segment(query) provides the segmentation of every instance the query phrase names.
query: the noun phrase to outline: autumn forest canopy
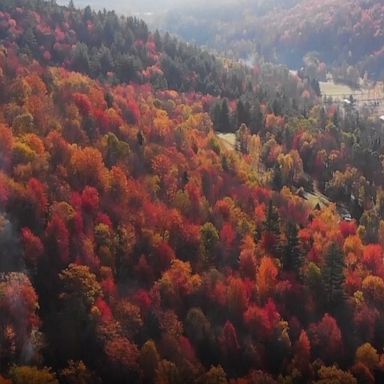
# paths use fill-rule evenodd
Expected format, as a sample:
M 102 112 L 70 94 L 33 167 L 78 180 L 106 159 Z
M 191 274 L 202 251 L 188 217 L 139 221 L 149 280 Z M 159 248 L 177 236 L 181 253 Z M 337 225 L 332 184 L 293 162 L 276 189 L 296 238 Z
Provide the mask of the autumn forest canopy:
M 382 123 L 363 110 L 329 99 L 323 100 L 316 71 L 291 72 L 286 66 L 263 61 L 251 66 L 209 52 L 166 33 L 151 31 L 142 20 L 112 12 L 58 5 L 52 0 L 1 0 L 0 5 L 0 384 L 121 384 L 125 383 L 164 384 L 276 384 L 379 383 L 384 381 L 384 168 Z M 298 2 L 274 1 L 277 13 Z M 379 7 L 379 2 L 357 1 L 358 6 Z M 346 30 L 353 42 L 358 33 Z

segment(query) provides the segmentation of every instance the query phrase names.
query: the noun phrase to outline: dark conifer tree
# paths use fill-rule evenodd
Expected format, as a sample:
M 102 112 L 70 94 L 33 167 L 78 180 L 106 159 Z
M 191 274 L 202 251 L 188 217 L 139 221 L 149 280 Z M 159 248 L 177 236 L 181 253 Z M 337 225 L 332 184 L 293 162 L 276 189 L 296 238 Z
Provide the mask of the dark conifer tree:
M 343 301 L 344 295 L 344 284 L 345 280 L 344 271 L 345 264 L 344 263 L 344 255 L 342 250 L 338 244 L 332 243 L 327 252 L 325 258 L 325 263 L 322 269 L 322 278 L 324 290 L 324 297 L 326 306 L 331 307 L 339 304 Z
M 276 164 L 273 169 L 273 173 L 272 186 L 274 190 L 280 191 L 283 186 L 283 181 L 281 169 L 279 165 L 277 164 Z
M 220 130 L 223 132 L 230 132 L 231 130 L 230 121 L 230 117 L 228 104 L 226 99 L 224 99 L 221 106 L 220 120 L 219 122 Z
M 280 252 L 280 239 L 281 235 L 280 228 L 280 219 L 279 214 L 276 208 L 273 204 L 272 200 L 270 200 L 268 206 L 267 215 L 263 225 L 264 235 L 266 245 L 269 251 L 276 256 L 278 256 Z
M 244 123 L 245 124 L 248 126 L 250 122 L 250 106 L 248 102 L 246 102 L 244 103 L 240 98 L 237 104 L 237 125 L 239 126 Z
M 90 64 L 88 48 L 86 44 L 82 43 L 78 43 L 76 46 L 73 56 L 72 63 L 72 68 L 77 71 L 81 72 L 88 73 L 90 69 Z
M 300 246 L 300 242 L 298 236 L 298 228 L 296 224 L 289 223 L 287 229 L 287 242 L 284 248 L 283 261 L 283 266 L 284 270 L 288 271 L 293 272 L 298 276 L 300 276 L 300 272 L 303 262 L 303 257 L 302 250 Z
M 262 112 L 261 111 L 260 104 L 257 100 L 256 103 L 255 101 L 250 109 L 250 121 L 249 125 L 252 134 L 256 134 L 260 132 L 264 127 L 264 117 Z

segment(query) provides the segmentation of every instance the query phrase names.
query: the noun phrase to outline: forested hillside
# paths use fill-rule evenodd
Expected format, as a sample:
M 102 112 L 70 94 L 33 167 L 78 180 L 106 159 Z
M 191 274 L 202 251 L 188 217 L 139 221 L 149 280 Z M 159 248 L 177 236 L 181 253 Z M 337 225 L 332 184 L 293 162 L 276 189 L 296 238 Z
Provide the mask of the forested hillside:
M 179 42 L 168 35 L 161 37 L 158 33 L 150 34 L 147 26 L 143 21 L 133 17 L 121 17 L 112 11 L 94 12 L 88 7 L 81 11 L 74 8 L 59 7 L 54 3 L 49 3 L 39 0 L 5 1 L 0 4 L 0 37 L 7 46 L 16 46 L 19 52 L 32 57 L 44 64 L 62 66 L 114 84 L 122 82 L 150 83 L 156 88 L 170 88 L 182 91 L 196 91 L 218 95 L 237 97 L 241 94 L 240 84 L 244 84 L 251 71 L 225 68 L 224 63 L 213 56 L 195 47 Z
M 286 68 L 269 65 L 249 69 L 212 56 L 199 49 L 149 31 L 143 22 L 106 12 L 59 7 L 50 2 L 10 0 L 0 3 L 0 369 L 0 383 L 12 384 L 135 383 L 372 383 L 384 380 L 383 331 L 384 309 L 384 207 L 382 137 L 380 126 L 352 108 L 339 109 L 334 103 L 321 104 L 316 94 L 316 81 L 291 75 Z M 236 150 L 228 150 L 216 132 L 236 132 Z M 322 191 L 332 203 L 313 202 L 308 196 L 319 196 Z M 349 210 L 354 219 L 340 217 L 341 210 Z M 114 23 L 108 33 L 108 20 Z
M 303 64 L 303 58 L 309 53 L 316 58 L 317 63 L 339 69 L 338 74 L 341 79 L 348 80 L 356 78 L 353 67 L 363 76 L 366 71 L 372 79 L 382 79 L 384 75 L 383 69 L 384 57 L 384 16 L 383 2 L 371 0 L 335 0 L 317 1 L 313 0 L 279 1 L 265 1 L 243 1 L 240 5 L 236 2 L 222 6 L 214 3 L 206 8 L 190 6 L 187 13 L 184 7 L 168 12 L 162 24 L 164 28 L 177 34 L 188 41 L 193 41 L 244 59 L 251 59 L 254 55 L 278 62 L 282 62 L 293 68 L 300 68 Z

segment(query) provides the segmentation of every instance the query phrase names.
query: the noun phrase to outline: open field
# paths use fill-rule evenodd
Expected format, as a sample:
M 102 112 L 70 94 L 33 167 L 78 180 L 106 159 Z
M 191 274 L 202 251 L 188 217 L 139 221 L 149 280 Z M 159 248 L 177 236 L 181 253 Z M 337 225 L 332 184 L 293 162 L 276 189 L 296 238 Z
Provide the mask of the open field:
M 322 209 L 330 205 L 331 201 L 324 195 L 318 192 L 312 192 L 314 193 L 309 192 L 305 192 L 304 197 L 308 202 L 313 209 L 318 205 L 321 209 Z
M 236 143 L 236 135 L 233 133 L 217 133 L 217 136 L 221 141 L 226 149 L 233 150 L 235 149 Z
M 326 82 L 319 82 L 320 88 L 322 95 L 324 95 L 337 99 L 342 99 L 348 97 L 350 96 L 348 95 L 353 95 L 354 97 L 361 94 L 362 90 L 357 89 L 353 89 L 347 85 L 335 83 L 332 81 L 328 81 Z
M 357 109 L 367 108 L 373 116 L 380 116 L 384 114 L 384 86 L 382 82 L 379 82 L 362 87 L 359 89 L 354 89 L 346 85 L 335 83 L 331 80 L 326 82 L 319 82 L 321 92 L 323 96 L 331 97 L 335 102 L 344 103 L 343 101 L 352 95 L 354 100 L 354 104 Z

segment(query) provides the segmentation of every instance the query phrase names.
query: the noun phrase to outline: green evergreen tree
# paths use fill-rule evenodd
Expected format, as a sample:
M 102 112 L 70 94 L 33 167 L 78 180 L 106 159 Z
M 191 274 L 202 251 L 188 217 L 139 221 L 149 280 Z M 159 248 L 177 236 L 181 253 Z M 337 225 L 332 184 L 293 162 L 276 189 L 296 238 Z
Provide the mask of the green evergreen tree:
M 282 104 L 279 96 L 276 96 L 278 97 L 274 99 L 271 106 L 272 112 L 276 115 L 281 115 L 282 113 Z
M 250 135 L 250 131 L 246 124 L 242 123 L 240 127 L 236 132 L 236 150 L 240 151 L 242 153 L 247 154 L 248 152 L 248 138 Z
M 319 122 L 321 130 L 325 130 L 325 128 L 327 124 L 327 115 L 323 106 L 320 110 Z
M 339 124 L 339 110 L 337 109 L 333 116 L 333 123 L 337 128 Z
M 90 64 L 88 47 L 86 44 L 82 43 L 77 43 L 77 44 L 74 50 L 72 61 L 72 69 L 73 69 L 80 72 L 87 73 L 89 72 L 90 68 Z
M 219 102 L 216 102 L 213 106 L 212 111 L 211 109 L 211 114 L 215 129 L 219 131 L 220 129 L 219 125 L 220 123 L 221 107 Z
M 239 98 L 237 105 L 236 117 L 237 119 L 237 126 L 239 126 L 244 123 L 244 124 L 248 126 L 250 122 L 250 106 L 249 102 L 244 102 L 240 99 Z
M 288 226 L 286 235 L 287 237 L 287 242 L 284 248 L 283 262 L 283 266 L 284 270 L 288 271 L 295 272 L 297 276 L 300 276 L 300 272 L 303 262 L 303 255 L 298 236 L 298 229 L 297 225 L 289 223 Z
M 272 188 L 275 190 L 280 191 L 284 184 L 283 182 L 283 178 L 281 169 L 279 165 L 277 164 L 276 164 L 273 169 Z
M 208 222 L 202 226 L 201 231 L 201 253 L 203 261 L 207 266 L 214 263 L 216 259 L 216 253 L 220 238 L 217 230 L 213 224 Z
M 113 58 L 111 52 L 109 48 L 103 45 L 102 45 L 99 50 L 98 50 L 96 59 L 98 62 L 100 70 L 104 76 L 108 71 L 112 71 L 114 64 Z
M 119 79 L 124 82 L 137 81 L 138 79 L 138 74 L 143 66 L 141 61 L 139 57 L 137 56 L 125 54 L 121 54 L 117 56 L 116 63 L 116 73 Z
M 34 55 L 38 49 L 38 46 L 36 36 L 32 28 L 33 27 L 28 27 L 20 38 L 19 45 L 23 52 L 29 55 Z
M 265 231 L 269 232 L 278 233 L 280 234 L 280 229 L 279 224 L 280 220 L 278 212 L 275 206 L 274 205 L 272 200 L 269 200 L 267 214 L 266 219 L 263 226 Z
M 267 242 L 269 243 L 271 248 L 270 247 L 269 251 L 276 256 L 279 256 L 281 250 L 280 243 L 281 234 L 280 229 L 280 219 L 279 214 L 276 208 L 273 204 L 272 200 L 270 200 L 268 206 L 266 218 L 263 224 L 263 229 L 264 235 L 268 237 L 271 240 Z
M 252 134 L 256 134 L 260 132 L 264 127 L 264 117 L 260 107 L 260 104 L 258 100 L 255 100 L 250 110 L 250 122 L 249 126 Z
M 222 103 L 221 108 L 219 123 L 220 131 L 225 132 L 229 132 L 231 131 L 230 120 L 229 109 L 228 104 L 226 99 L 224 99 Z
M 344 255 L 342 250 L 338 244 L 332 243 L 327 252 L 325 259 L 325 263 L 322 269 L 322 279 L 324 290 L 324 296 L 325 302 L 327 306 L 333 306 L 339 304 L 343 301 L 344 295 L 344 284 L 345 280 L 344 271 L 345 264 L 344 263 Z

